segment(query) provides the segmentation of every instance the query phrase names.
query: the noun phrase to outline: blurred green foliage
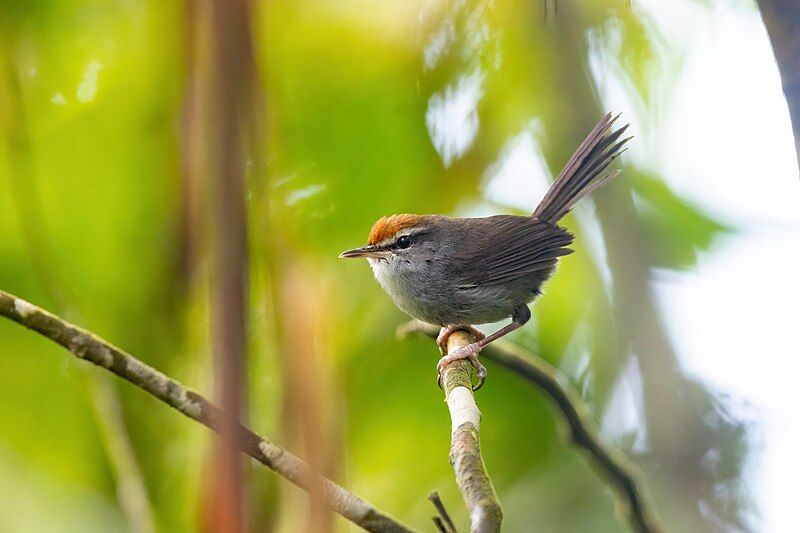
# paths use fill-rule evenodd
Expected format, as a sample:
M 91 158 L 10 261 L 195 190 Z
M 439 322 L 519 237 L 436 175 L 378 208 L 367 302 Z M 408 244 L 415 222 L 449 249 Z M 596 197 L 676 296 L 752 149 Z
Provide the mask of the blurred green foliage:
M 397 212 L 451 212 L 484 203 L 479 192 L 484 174 L 508 140 L 538 118 L 544 126 L 543 151 L 555 172 L 600 113 L 588 71 L 572 52 L 587 60 L 590 48 L 586 35 L 618 31 L 619 72 L 629 77 L 632 96 L 649 106 L 657 36 L 621 2 L 608 0 L 554 16 L 571 19 L 575 50 L 568 53 L 555 33 L 565 21 L 544 20 L 540 2 L 333 2 L 277 0 L 258 4 L 253 17 L 266 116 L 266 143 L 256 148 L 267 170 L 252 172 L 250 207 L 255 222 L 250 336 L 251 426 L 302 454 L 315 445 L 292 434 L 297 411 L 280 345 L 280 275 L 296 267 L 319 302 L 327 326 L 315 331 L 321 391 L 316 399 L 330 460 L 327 473 L 375 505 L 422 529 L 432 530 L 427 492 L 437 488 L 460 524 L 467 522 L 448 462 L 449 420 L 434 380 L 435 346 L 428 340 L 396 341 L 394 330 L 405 319 L 373 281 L 367 265 L 337 261 L 337 252 L 362 242 L 375 218 Z M 57 310 L 196 389 L 212 393 L 204 255 L 198 259 L 198 273 L 187 277 L 182 267 L 182 120 L 185 77 L 185 5 L 147 0 L 6 2 L 0 9 L 0 126 L 0 287 Z M 32 334 L 0 320 L 0 531 L 109 531 L 129 528 L 116 497 L 114 475 L 98 432 L 82 364 Z M 480 396 L 484 457 L 504 507 L 508 531 L 621 531 L 607 488 L 562 439 L 551 409 L 539 393 L 508 373 L 490 367 L 489 383 Z M 608 289 L 599 265 L 579 238 L 574 255 L 566 259 L 535 309 L 535 323 L 514 338 L 564 368 L 584 394 L 596 419 L 605 413 L 615 384 L 630 355 L 622 352 Z M 143 472 L 159 530 L 196 530 L 210 435 L 130 386 L 117 384 L 130 437 Z M 689 268 L 727 227 L 674 195 L 658 175 L 627 168 L 620 191 L 633 185 L 638 217 L 629 221 L 644 237 L 646 267 Z M 425 126 L 431 98 L 473 71 L 482 77 L 475 140 L 446 167 Z M 638 458 L 652 485 L 657 509 L 678 531 L 703 524 L 691 491 L 674 490 L 701 482 L 674 473 L 673 456 L 656 447 Z M 304 510 L 301 493 L 261 467 L 251 469 L 253 523 L 268 529 L 296 531 Z M 738 484 L 742 434 L 730 432 L 733 454 L 725 478 Z M 709 393 L 700 387 L 692 421 L 710 409 Z M 736 524 L 738 509 L 709 501 L 722 518 Z M 430 65 L 424 55 L 438 35 L 447 45 Z M 47 287 L 58 286 L 60 302 Z
M 639 206 L 640 220 L 647 234 L 661 244 L 652 248 L 653 257 L 651 258 L 653 266 L 675 269 L 687 269 L 696 265 L 698 252 L 708 250 L 714 241 L 720 234 L 731 231 L 731 228 L 709 217 L 673 193 L 662 180 L 654 176 L 641 173 L 636 176 L 634 189 L 641 202 Z M 681 232 L 676 232 L 674 226 L 674 220 L 681 220 Z

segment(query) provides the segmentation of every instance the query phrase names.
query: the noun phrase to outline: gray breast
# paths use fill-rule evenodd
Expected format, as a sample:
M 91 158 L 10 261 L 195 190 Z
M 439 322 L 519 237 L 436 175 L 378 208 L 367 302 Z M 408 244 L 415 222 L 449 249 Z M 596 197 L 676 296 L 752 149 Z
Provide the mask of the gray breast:
M 505 285 L 482 287 L 461 288 L 451 283 L 443 282 L 446 278 L 442 267 L 438 267 L 432 262 L 423 270 L 414 269 L 396 259 L 387 260 L 369 260 L 376 278 L 398 307 L 407 314 L 420 320 L 436 325 L 459 324 L 481 324 L 499 321 L 509 317 L 516 306 L 520 304 L 520 291 Z M 527 293 L 531 297 L 522 299 L 529 301 L 535 296 L 532 282 L 528 282 L 530 289 L 523 289 L 522 293 Z

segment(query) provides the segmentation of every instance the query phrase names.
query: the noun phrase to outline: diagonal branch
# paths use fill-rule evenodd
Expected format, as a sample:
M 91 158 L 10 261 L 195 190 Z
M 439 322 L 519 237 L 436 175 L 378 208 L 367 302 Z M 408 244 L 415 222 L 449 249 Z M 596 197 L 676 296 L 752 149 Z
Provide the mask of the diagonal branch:
M 586 458 L 610 483 L 616 497 L 633 529 L 639 533 L 662 531 L 653 515 L 649 502 L 643 495 L 641 482 L 634 467 L 620 451 L 606 447 L 602 444 L 586 407 L 578 394 L 556 368 L 537 356 L 511 343 L 504 341 L 497 341 L 486 346 L 481 353 L 484 358 L 493 361 L 526 379 L 544 391 L 554 403 L 567 424 L 571 441 L 584 452 Z M 439 332 L 437 327 L 415 320 L 402 326 L 397 332 L 402 336 L 412 332 L 435 338 Z
M 454 469 L 457 483 L 470 514 L 472 533 L 488 533 L 499 532 L 502 519 L 502 511 L 481 457 L 479 439 L 480 414 L 473 394 L 471 375 L 472 368 L 469 360 L 458 360 L 444 367 L 442 378 L 446 399 L 452 422 L 450 461 Z M 455 331 L 448 339 L 448 352 L 450 353 L 477 340 L 467 331 Z
M 26 301 L 0 290 L 0 315 L 36 332 L 69 350 L 73 355 L 102 367 L 126 380 L 192 419 L 218 432 L 222 422 L 222 411 L 203 396 L 189 389 L 180 383 L 95 335 L 68 322 Z M 308 490 L 322 485 L 326 503 L 343 517 L 369 531 L 378 532 L 409 532 L 414 531 L 332 481 L 315 473 L 306 462 L 282 447 L 272 443 L 245 426 L 239 425 L 239 446 L 240 450 L 276 472 L 301 488 Z

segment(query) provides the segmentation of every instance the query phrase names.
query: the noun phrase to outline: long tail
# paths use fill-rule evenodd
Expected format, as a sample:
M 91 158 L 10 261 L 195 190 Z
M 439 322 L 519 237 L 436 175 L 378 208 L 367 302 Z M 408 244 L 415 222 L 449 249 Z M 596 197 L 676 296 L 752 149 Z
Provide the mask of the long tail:
M 620 169 L 601 174 L 613 160 L 624 151 L 623 147 L 630 137 L 619 140 L 629 125 L 628 124 L 614 131 L 610 131 L 611 126 L 619 116 L 613 117 L 609 112 L 591 131 L 567 163 L 534 212 L 532 216 L 555 224 L 581 200 L 618 175 Z

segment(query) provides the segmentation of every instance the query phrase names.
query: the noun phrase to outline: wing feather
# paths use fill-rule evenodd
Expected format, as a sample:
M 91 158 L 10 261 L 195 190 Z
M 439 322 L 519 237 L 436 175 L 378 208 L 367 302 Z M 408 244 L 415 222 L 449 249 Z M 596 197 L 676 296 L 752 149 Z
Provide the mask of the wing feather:
M 462 265 L 456 276 L 458 286 L 466 288 L 481 285 L 495 285 L 540 273 L 547 273 L 554 268 L 558 258 L 573 252 L 567 247 L 573 240 L 573 236 L 565 229 L 545 221 L 534 218 L 508 215 L 498 215 L 479 219 L 471 219 L 471 242 L 459 247 L 455 264 Z

